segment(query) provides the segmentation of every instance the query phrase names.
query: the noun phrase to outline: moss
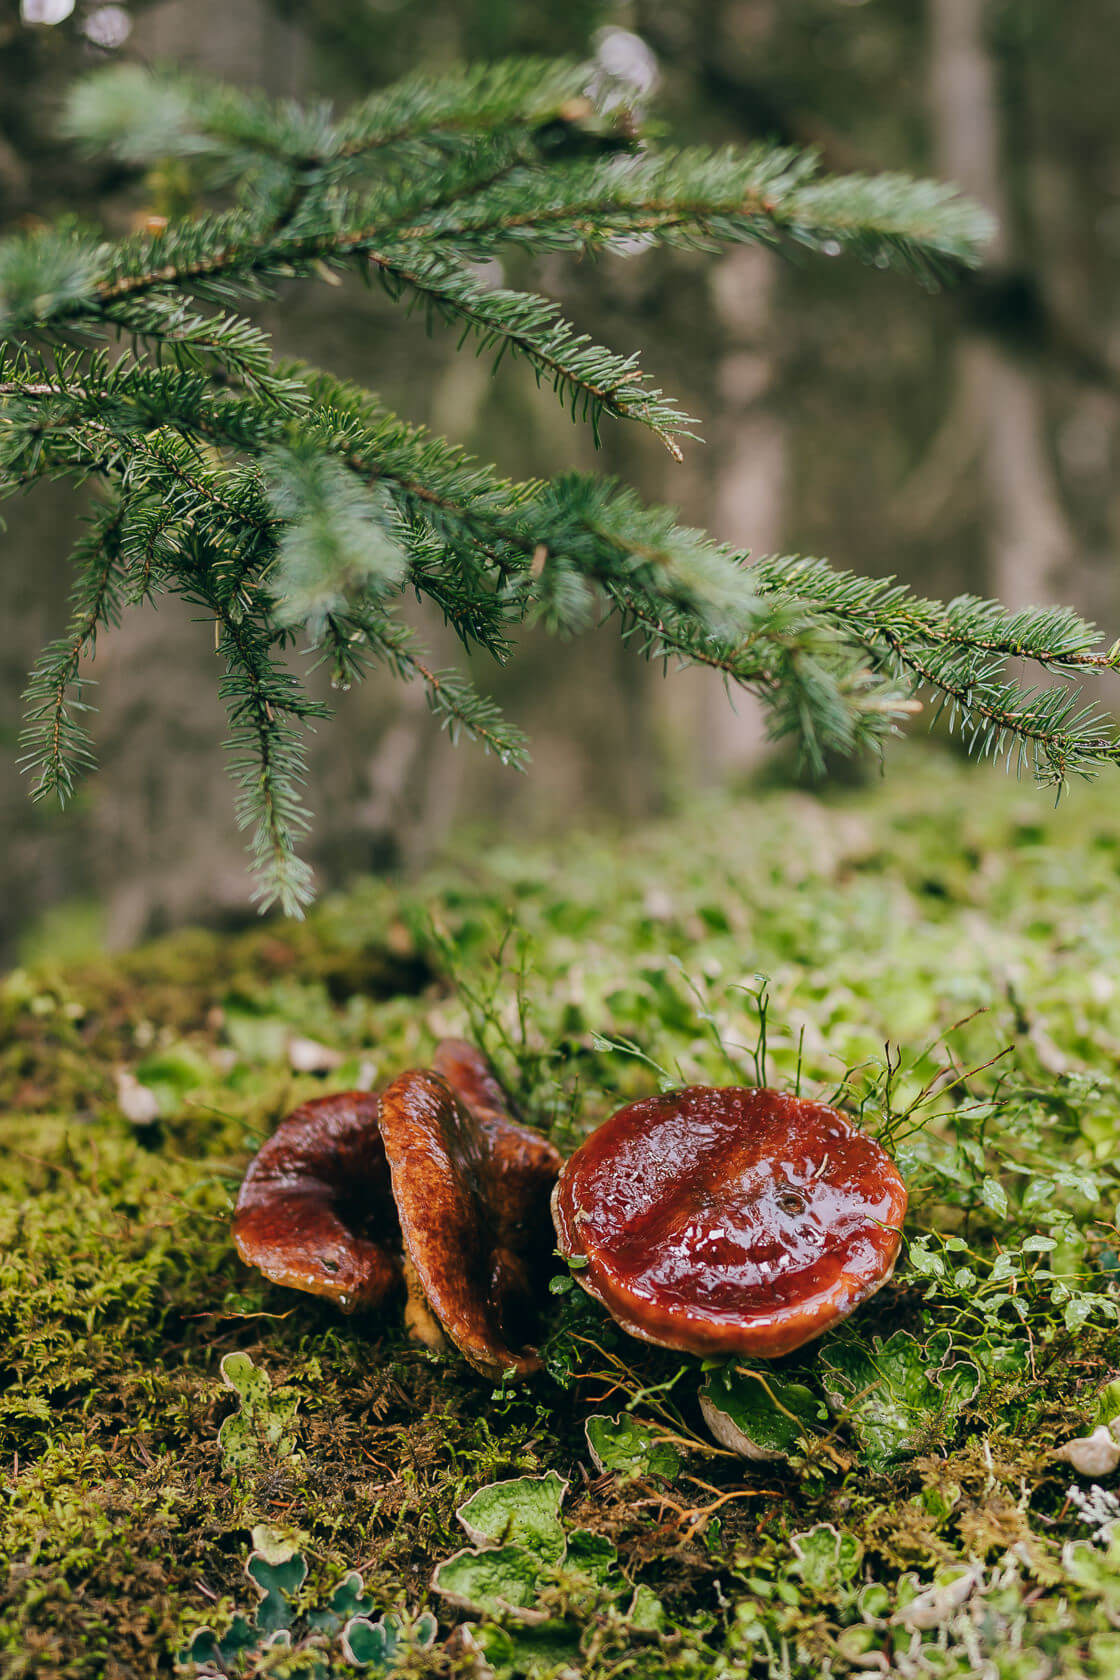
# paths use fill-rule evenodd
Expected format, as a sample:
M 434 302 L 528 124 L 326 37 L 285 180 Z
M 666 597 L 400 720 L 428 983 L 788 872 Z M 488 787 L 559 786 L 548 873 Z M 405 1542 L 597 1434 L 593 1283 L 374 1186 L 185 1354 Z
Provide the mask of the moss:
M 1036 1641 L 1054 1675 L 1104 1673 L 1114 1583 L 1102 1544 L 1088 1562 L 1061 1549 L 1087 1530 L 1047 1449 L 1095 1422 L 1096 1393 L 1120 1366 L 1114 1321 L 1120 954 L 1113 813 L 1105 793 L 1084 792 L 1054 813 L 1016 786 L 926 761 L 872 797 L 824 802 L 778 792 L 709 805 L 628 838 L 590 837 L 556 852 L 480 848 L 405 886 L 368 881 L 307 920 L 228 936 L 187 932 L 120 959 L 20 971 L 3 983 L 0 1241 L 0 1451 L 6 1499 L 0 1534 L 0 1673 L 77 1679 L 168 1673 L 193 1631 L 244 1610 L 250 1529 L 262 1521 L 296 1529 L 308 1566 L 308 1605 L 356 1566 L 379 1607 L 451 1613 L 428 1593 L 433 1567 L 462 1543 L 454 1510 L 484 1482 L 554 1469 L 571 1481 L 568 1520 L 610 1540 L 630 1581 L 648 1584 L 668 1611 L 668 1633 L 635 1632 L 616 1600 L 588 1609 L 581 1664 L 588 1675 L 786 1671 L 863 1673 L 866 1653 L 919 1635 L 867 1605 L 877 1585 L 895 1606 L 959 1564 L 974 1570 L 993 1629 Z M 910 1262 L 850 1328 L 866 1350 L 895 1331 L 942 1335 L 983 1379 L 956 1417 L 932 1409 L 925 1437 L 898 1456 L 867 1457 L 857 1419 L 834 1418 L 789 1464 L 745 1466 L 707 1451 L 696 1406 L 699 1366 L 628 1341 L 559 1278 L 546 1343 L 553 1380 L 507 1393 L 404 1342 L 396 1310 L 363 1322 L 272 1288 L 239 1264 L 227 1237 L 232 1199 L 249 1155 L 285 1110 L 324 1084 L 289 1068 L 290 1036 L 318 1038 L 343 1057 L 332 1083 L 369 1082 L 425 1057 L 441 1032 L 478 1030 L 532 1118 L 564 1142 L 658 1078 L 761 1078 L 843 1097 L 894 1146 L 915 1190 Z M 217 1433 L 237 1402 L 218 1366 L 235 1349 L 296 1395 L 295 1451 L 232 1474 Z M 583 1433 L 587 1416 L 633 1407 L 683 1435 L 683 1466 L 674 1481 L 595 1476 Z M 849 1537 L 861 1559 L 852 1580 L 811 1581 L 797 1540 L 817 1524 Z M 120 1068 L 156 1093 L 157 1121 L 132 1126 L 117 1106 Z M 984 1635 L 946 1600 L 939 1673 Z M 441 1646 L 408 1657 L 419 1673 L 465 1666 Z M 820 1391 L 820 1350 L 808 1349 L 790 1372 Z

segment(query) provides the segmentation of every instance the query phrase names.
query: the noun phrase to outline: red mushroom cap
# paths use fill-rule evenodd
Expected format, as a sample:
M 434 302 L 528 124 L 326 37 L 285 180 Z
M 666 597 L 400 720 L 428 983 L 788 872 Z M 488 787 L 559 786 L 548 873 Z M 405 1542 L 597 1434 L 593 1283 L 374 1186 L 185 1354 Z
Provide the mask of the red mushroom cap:
M 485 1057 L 467 1042 L 450 1038 L 439 1043 L 432 1065 L 476 1123 L 485 1163 L 485 1199 L 496 1248 L 505 1253 L 510 1264 L 533 1273 L 547 1263 L 554 1247 L 551 1223 L 547 1215 L 547 1199 L 563 1161 L 554 1145 L 518 1120 Z
M 766 1089 L 693 1087 L 630 1104 L 593 1133 L 563 1168 L 552 1201 L 561 1251 L 588 1263 L 574 1275 L 629 1333 L 655 1344 L 704 1355 L 737 1354 L 777 1358 L 820 1335 L 888 1281 L 897 1254 L 908 1195 L 896 1168 L 881 1147 L 833 1109 Z
M 521 1341 L 540 1259 L 549 1253 L 548 1197 L 562 1159 L 552 1145 L 514 1120 L 484 1059 L 468 1045 L 450 1042 L 441 1046 L 435 1059 L 440 1072 L 419 1069 L 402 1075 L 382 1093 L 380 1122 L 407 1260 L 430 1309 L 464 1356 L 483 1373 L 525 1375 L 540 1367 L 535 1353 L 510 1346 Z
M 400 1239 L 388 1168 L 378 1126 L 378 1096 L 356 1091 L 320 1098 L 302 1105 L 282 1122 L 250 1165 L 238 1197 L 232 1235 L 241 1258 L 275 1283 L 329 1298 L 346 1311 L 376 1307 L 401 1280 Z

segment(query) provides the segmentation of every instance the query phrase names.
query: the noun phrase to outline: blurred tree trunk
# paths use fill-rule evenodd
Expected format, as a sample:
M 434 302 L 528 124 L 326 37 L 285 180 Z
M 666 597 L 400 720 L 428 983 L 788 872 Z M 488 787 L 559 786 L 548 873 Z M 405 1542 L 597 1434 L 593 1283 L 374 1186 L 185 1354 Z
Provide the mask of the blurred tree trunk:
M 711 265 L 707 281 L 718 337 L 711 423 L 705 423 L 707 498 L 695 517 L 719 539 L 760 556 L 780 549 L 789 452 L 787 428 L 774 399 L 781 368 L 773 296 L 779 261 L 770 251 L 741 246 Z M 696 670 L 678 674 L 666 703 L 673 719 L 675 746 L 688 765 L 688 778 L 715 784 L 756 766 L 765 750 L 765 731 L 760 704 L 746 693 L 730 694 L 716 672 Z M 757 64 L 764 63 L 779 14 L 776 0 L 711 0 L 702 10 L 706 51 L 728 79 L 749 85 Z
M 991 593 L 1013 608 L 1054 599 L 1060 576 L 1070 568 L 1075 547 L 1049 456 L 1042 380 L 994 336 L 966 329 L 955 350 L 957 400 L 950 403 L 945 427 L 964 434 L 966 445 L 978 448 L 987 507 L 989 575 L 968 585 L 977 593 Z M 1006 178 L 995 69 L 985 38 L 986 0 L 930 0 L 930 100 L 936 169 L 985 204 L 997 216 L 1000 227 L 987 258 L 996 267 L 1008 269 L 1018 257 Z M 943 497 L 955 490 L 955 473 L 963 463 L 953 437 L 943 432 L 929 453 L 948 468 L 939 475 Z M 942 498 L 934 494 L 931 512 Z

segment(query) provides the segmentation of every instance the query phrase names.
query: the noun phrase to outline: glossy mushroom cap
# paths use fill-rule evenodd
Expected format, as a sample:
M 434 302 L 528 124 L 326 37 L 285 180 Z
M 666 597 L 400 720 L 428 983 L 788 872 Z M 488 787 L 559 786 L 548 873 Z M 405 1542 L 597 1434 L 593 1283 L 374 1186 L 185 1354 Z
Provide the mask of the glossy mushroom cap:
M 407 1267 L 435 1318 L 467 1359 L 483 1373 L 525 1375 L 539 1368 L 537 1356 L 522 1346 L 531 1318 L 536 1283 L 552 1247 L 547 1201 L 562 1159 L 551 1144 L 515 1121 L 484 1059 L 469 1045 L 450 1040 L 437 1050 L 436 1070 L 416 1070 L 400 1076 L 381 1096 L 380 1125 L 403 1237 Z
M 484 1056 L 466 1041 L 451 1039 L 439 1043 L 432 1065 L 476 1123 L 485 1167 L 485 1200 L 496 1253 L 510 1275 L 524 1273 L 530 1283 L 543 1268 L 548 1270 L 554 1243 L 547 1199 L 564 1160 L 553 1144 L 518 1120 Z
M 821 1335 L 887 1281 L 894 1267 L 908 1195 L 896 1168 L 881 1147 L 833 1109 L 766 1089 L 694 1087 L 630 1104 L 593 1133 L 563 1168 L 552 1199 L 560 1248 L 567 1257 L 587 1260 L 573 1275 L 629 1333 L 656 1344 L 699 1354 L 778 1357 Z
M 233 1227 L 234 1242 L 242 1259 L 276 1283 L 328 1298 L 346 1311 L 376 1307 L 402 1279 L 398 1222 L 391 1195 L 390 1176 L 378 1125 L 379 1097 L 355 1092 L 324 1097 L 305 1103 L 284 1120 L 251 1163 L 238 1196 Z

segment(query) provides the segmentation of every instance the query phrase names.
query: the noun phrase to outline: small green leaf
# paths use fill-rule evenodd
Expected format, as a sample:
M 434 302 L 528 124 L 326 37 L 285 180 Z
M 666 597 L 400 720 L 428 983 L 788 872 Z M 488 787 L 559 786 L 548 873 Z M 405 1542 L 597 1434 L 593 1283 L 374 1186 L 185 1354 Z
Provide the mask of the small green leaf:
M 1029 1352 L 1026 1342 L 1006 1342 L 986 1337 L 972 1345 L 970 1351 L 976 1363 L 982 1371 L 993 1377 L 1012 1377 L 1021 1375 L 1029 1368 Z
M 297 1553 L 280 1563 L 270 1563 L 264 1556 L 254 1553 L 247 1562 L 246 1571 L 262 1596 L 256 1615 L 257 1626 L 266 1634 L 290 1628 L 294 1613 L 292 1601 L 307 1577 L 307 1565 L 302 1555 Z
M 809 1590 L 821 1594 L 832 1594 L 857 1575 L 863 1556 L 863 1546 L 855 1536 L 839 1530 L 832 1524 L 823 1523 L 790 1538 L 795 1560 L 790 1565 L 791 1572 L 799 1576 Z
M 612 1473 L 625 1480 L 641 1476 L 659 1475 L 671 1480 L 677 1474 L 680 1464 L 680 1455 L 670 1443 L 658 1440 L 649 1427 L 641 1425 L 630 1415 L 625 1413 L 612 1417 L 597 1413 L 586 1420 L 585 1432 L 589 1450 L 596 1467 L 602 1472 Z
M 438 1630 L 436 1618 L 427 1611 L 410 1623 L 393 1612 L 388 1612 L 375 1622 L 366 1614 L 357 1615 L 347 1623 L 340 1640 L 346 1659 L 359 1668 L 372 1668 L 383 1673 L 393 1666 L 404 1650 L 428 1648 L 433 1644 Z M 348 1576 L 347 1583 L 361 1577 Z
M 526 1476 L 486 1485 L 456 1511 L 457 1517 L 468 1536 L 476 1545 L 484 1544 L 526 1546 L 543 1561 L 558 1562 L 564 1553 L 565 1539 L 560 1517 L 560 1509 L 569 1484 L 555 1472 L 551 1471 L 542 1476 Z
M 181 1660 L 198 1666 L 210 1664 L 235 1673 L 240 1665 L 242 1656 L 257 1649 L 261 1643 L 260 1631 L 244 1615 L 237 1613 L 224 1634 L 219 1637 L 209 1628 L 200 1629 L 195 1634 Z
M 564 1565 L 566 1571 L 575 1571 L 588 1576 L 596 1585 L 605 1586 L 609 1584 L 617 1562 L 617 1549 L 606 1537 L 585 1529 L 575 1529 L 569 1536 Z
M 983 1203 L 1001 1218 L 1006 1218 L 1008 1211 L 1008 1198 L 1002 1185 L 994 1178 L 987 1176 L 981 1183 L 981 1199 Z
M 1094 1423 L 1108 1425 L 1120 1417 L 1120 1379 L 1115 1379 L 1100 1390 L 1097 1396 Z
M 309 1612 L 307 1619 L 308 1624 L 313 1630 L 331 1633 L 335 1632 L 352 1618 L 368 1616 L 374 1607 L 374 1600 L 365 1593 L 361 1573 L 351 1571 L 335 1589 L 326 1608 Z
M 412 1643 L 421 1648 L 429 1648 L 434 1644 L 438 1631 L 438 1623 L 436 1618 L 431 1612 L 423 1612 L 415 1620 L 409 1630 L 409 1636 Z
M 375 1623 L 364 1617 L 357 1617 L 345 1627 L 341 1641 L 344 1654 L 349 1662 L 360 1668 L 374 1668 L 384 1671 L 395 1654 L 396 1642 L 387 1629 L 384 1617 Z
M 877 1339 L 870 1349 L 855 1341 L 837 1341 L 821 1352 L 822 1379 L 830 1402 L 843 1416 L 859 1442 L 869 1467 L 882 1472 L 899 1458 L 911 1455 L 947 1436 L 959 1411 L 977 1391 L 981 1373 L 970 1359 L 952 1359 L 949 1337 L 941 1332 L 921 1344 L 906 1331 L 896 1331 L 885 1343 Z
M 301 1539 L 290 1531 L 286 1531 L 265 1523 L 259 1523 L 252 1528 L 251 1535 L 253 1552 L 259 1554 L 268 1563 L 274 1565 L 284 1563 L 298 1551 Z
M 280 1016 L 253 1011 L 228 1001 L 224 1007 L 224 1030 L 229 1043 L 239 1056 L 250 1062 L 283 1062 L 286 1058 L 287 1043 L 292 1031 L 292 1021 Z
M 804 1384 L 782 1377 L 772 1369 L 762 1371 L 741 1363 L 727 1364 L 711 1371 L 700 1393 L 700 1405 L 707 1425 L 719 1442 L 745 1457 L 760 1460 L 775 1460 L 788 1457 L 808 1437 L 812 1436 L 818 1422 L 827 1420 L 827 1411 L 820 1399 Z
M 518 1621 L 544 1621 L 545 1612 L 536 1608 L 543 1583 L 542 1561 L 540 1555 L 521 1546 L 511 1544 L 483 1551 L 465 1548 L 438 1565 L 432 1580 L 433 1589 L 457 1607 L 476 1613 L 499 1615 L 512 1613 Z
M 1073 1333 L 1081 1330 L 1093 1315 L 1097 1307 L 1097 1298 L 1080 1292 L 1068 1300 L 1064 1306 L 1063 1317 L 1066 1328 Z
M 179 1660 L 184 1664 L 190 1663 L 199 1666 L 206 1664 L 215 1664 L 220 1660 L 218 1641 L 212 1630 L 208 1628 L 200 1628 L 193 1636 L 188 1647 L 180 1656 Z
M 666 1624 L 665 1611 L 660 1599 L 653 1593 L 651 1589 L 643 1584 L 637 1587 L 628 1614 L 628 1619 L 631 1629 L 636 1632 L 653 1634 L 662 1632 Z
M 187 1045 L 171 1045 L 157 1054 L 148 1056 L 131 1070 L 136 1080 L 153 1094 L 161 1115 L 175 1115 L 182 1107 L 184 1099 L 192 1092 L 208 1084 L 213 1078 L 213 1067 Z
M 225 1355 L 220 1366 L 223 1381 L 239 1395 L 240 1408 L 222 1423 L 217 1436 L 226 1470 L 234 1473 L 254 1470 L 265 1464 L 296 1456 L 294 1418 L 300 1399 L 291 1389 L 274 1390 L 267 1373 L 256 1368 L 248 1354 L 236 1352 Z
M 538 1627 L 529 1626 L 501 1627 L 493 1625 L 464 1624 L 461 1630 L 467 1650 L 479 1659 L 477 1672 L 482 1675 L 493 1675 L 498 1680 L 546 1680 L 560 1674 L 578 1673 L 579 1647 L 579 1630 L 562 1623 L 551 1622 Z

